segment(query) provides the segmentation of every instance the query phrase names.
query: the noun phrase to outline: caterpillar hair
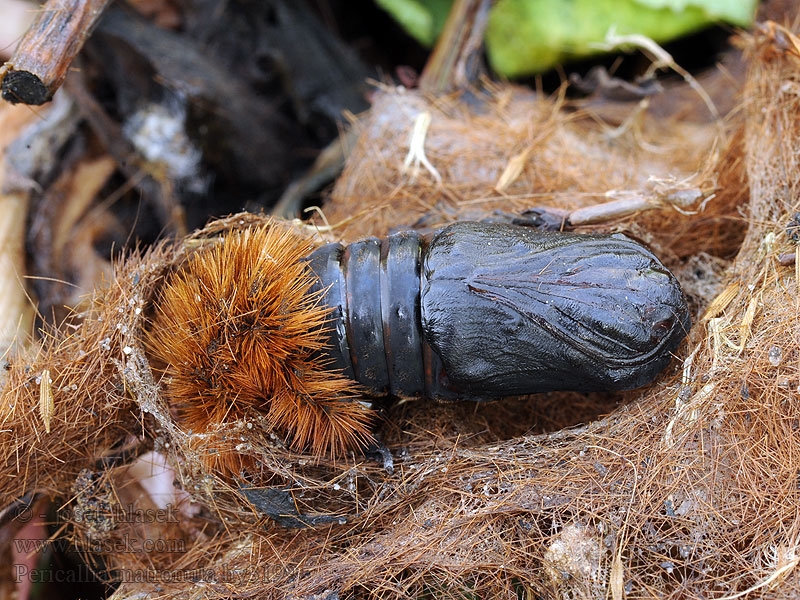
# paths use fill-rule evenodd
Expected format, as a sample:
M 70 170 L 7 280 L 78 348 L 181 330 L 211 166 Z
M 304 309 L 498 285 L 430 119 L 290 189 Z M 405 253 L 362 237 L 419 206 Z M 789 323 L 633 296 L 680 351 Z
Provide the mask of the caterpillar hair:
M 168 278 L 159 294 L 152 322 L 147 334 L 148 350 L 163 374 L 164 387 L 179 424 L 192 435 L 192 444 L 209 468 L 233 474 L 248 464 L 234 448 L 240 440 L 228 434 L 232 422 L 255 414 L 286 439 L 294 449 L 335 456 L 370 441 L 371 411 L 355 399 L 354 382 L 331 370 L 321 351 L 329 309 L 320 301 L 319 294 L 310 291 L 315 279 L 303 259 L 312 248 L 308 240 L 291 229 L 271 222 L 263 226 L 226 232 L 220 242 L 197 251 Z

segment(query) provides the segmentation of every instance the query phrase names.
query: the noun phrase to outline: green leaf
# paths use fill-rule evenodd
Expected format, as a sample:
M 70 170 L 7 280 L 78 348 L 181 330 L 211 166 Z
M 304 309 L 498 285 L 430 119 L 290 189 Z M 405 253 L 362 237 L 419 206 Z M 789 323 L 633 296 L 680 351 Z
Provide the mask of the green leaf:
M 702 8 L 697 0 L 499 0 L 491 13 L 486 36 L 487 50 L 492 67 L 499 73 L 511 77 L 526 75 L 543 71 L 571 59 L 582 58 L 599 52 L 597 45 L 602 44 L 608 31 L 614 26 L 617 35 L 642 34 L 658 42 L 668 41 L 724 19 L 743 26 L 752 20 L 756 0 L 707 0 L 708 6 Z M 675 6 L 683 10 L 675 10 L 670 6 Z
M 640 34 L 662 43 L 721 21 L 744 27 L 752 23 L 757 0 L 498 0 L 491 12 L 486 35 L 486 44 L 490 62 L 495 71 L 507 77 L 523 76 L 542 71 L 569 60 L 585 57 L 602 52 L 596 47 L 602 44 L 608 31 L 613 27 L 618 35 Z M 431 46 L 441 30 L 453 0 L 375 0 L 377 4 L 393 16 L 409 34 L 425 45 Z
M 641 4 L 654 9 L 669 8 L 674 11 L 678 12 L 692 6 L 699 8 L 705 12 L 710 21 L 723 21 L 743 27 L 749 26 L 753 21 L 756 6 L 757 2 L 750 0 L 636 0 Z

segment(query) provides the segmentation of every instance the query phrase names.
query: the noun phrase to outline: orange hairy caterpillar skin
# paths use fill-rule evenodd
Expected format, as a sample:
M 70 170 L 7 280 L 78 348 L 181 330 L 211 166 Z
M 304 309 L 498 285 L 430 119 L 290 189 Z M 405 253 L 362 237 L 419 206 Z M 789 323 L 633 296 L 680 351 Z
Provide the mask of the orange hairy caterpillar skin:
M 353 382 L 329 369 L 320 352 L 324 342 L 319 332 L 328 319 L 329 309 L 320 303 L 318 294 L 309 293 L 314 279 L 303 259 L 312 247 L 307 240 L 289 229 L 270 222 L 265 226 L 227 232 L 218 244 L 196 251 L 185 264 L 168 278 L 157 299 L 154 318 L 148 333 L 148 347 L 153 358 L 162 363 L 166 393 L 181 426 L 193 434 L 192 445 L 201 451 L 208 467 L 233 473 L 246 464 L 234 448 L 241 438 L 226 435 L 226 426 L 248 415 L 263 415 L 271 428 L 290 440 L 293 449 L 307 449 L 316 454 L 340 454 L 369 440 L 370 411 L 353 398 Z

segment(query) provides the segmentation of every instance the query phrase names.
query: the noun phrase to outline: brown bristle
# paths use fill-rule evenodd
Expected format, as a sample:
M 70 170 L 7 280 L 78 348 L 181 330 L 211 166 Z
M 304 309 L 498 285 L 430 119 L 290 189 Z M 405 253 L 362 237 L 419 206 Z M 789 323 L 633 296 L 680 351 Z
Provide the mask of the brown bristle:
M 182 427 L 198 436 L 193 442 L 209 467 L 234 473 L 245 464 L 234 449 L 237 442 L 227 440 L 225 425 L 254 412 L 263 414 L 269 424 L 297 449 L 307 449 L 318 455 L 329 453 L 335 455 L 369 440 L 370 411 L 353 398 L 353 381 L 327 369 L 318 356 L 322 343 L 319 333 L 330 313 L 309 290 L 314 280 L 303 259 L 311 249 L 308 241 L 287 228 L 274 224 L 227 233 L 220 243 L 197 252 L 164 285 L 148 335 L 148 345 L 153 357 L 165 365 L 166 392 Z

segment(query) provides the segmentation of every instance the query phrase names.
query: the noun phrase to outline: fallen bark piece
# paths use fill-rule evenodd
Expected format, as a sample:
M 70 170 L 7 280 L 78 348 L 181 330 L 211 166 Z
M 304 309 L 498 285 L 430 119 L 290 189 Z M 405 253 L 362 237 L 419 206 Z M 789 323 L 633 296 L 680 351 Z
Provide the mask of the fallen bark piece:
M 22 39 L 12 59 L 0 67 L 0 79 L 2 83 L 2 98 L 8 102 L 40 105 L 50 101 L 64 80 L 72 61 L 81 49 L 107 5 L 109 0 L 51 0 L 38 12 L 37 17 Z

